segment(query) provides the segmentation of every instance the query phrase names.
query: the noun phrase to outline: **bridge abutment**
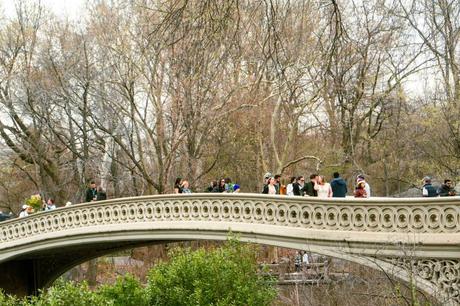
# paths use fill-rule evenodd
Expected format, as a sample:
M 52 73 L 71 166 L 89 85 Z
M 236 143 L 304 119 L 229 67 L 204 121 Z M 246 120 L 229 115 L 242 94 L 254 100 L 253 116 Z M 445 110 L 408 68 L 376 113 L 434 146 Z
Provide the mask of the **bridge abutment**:
M 32 259 L 27 259 L 23 260 L 16 260 L 0 264 L 0 288 L 2 288 L 5 293 L 15 295 L 20 297 L 30 295 L 36 295 L 39 288 L 42 288 L 44 284 L 40 282 L 42 275 L 39 270 L 40 263 Z

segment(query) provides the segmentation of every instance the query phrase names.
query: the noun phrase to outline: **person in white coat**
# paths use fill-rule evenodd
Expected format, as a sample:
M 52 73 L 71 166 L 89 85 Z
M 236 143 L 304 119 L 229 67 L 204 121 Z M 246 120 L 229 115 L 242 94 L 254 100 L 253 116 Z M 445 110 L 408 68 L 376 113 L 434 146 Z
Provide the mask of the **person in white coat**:
M 25 203 L 22 207 L 21 212 L 20 210 L 19 218 L 26 217 L 30 214 L 28 214 L 29 205 L 25 205 Z
M 294 196 L 293 186 L 294 188 L 293 184 L 296 183 L 296 178 L 295 176 L 290 178 L 290 183 L 287 185 L 286 190 L 286 195 L 289 196 Z
M 315 184 L 314 188 L 317 192 L 317 197 L 320 198 L 328 198 L 332 197 L 333 193 L 332 194 L 332 189 L 329 183 L 325 182 L 324 176 L 321 176 L 321 175 L 317 177 L 317 184 Z

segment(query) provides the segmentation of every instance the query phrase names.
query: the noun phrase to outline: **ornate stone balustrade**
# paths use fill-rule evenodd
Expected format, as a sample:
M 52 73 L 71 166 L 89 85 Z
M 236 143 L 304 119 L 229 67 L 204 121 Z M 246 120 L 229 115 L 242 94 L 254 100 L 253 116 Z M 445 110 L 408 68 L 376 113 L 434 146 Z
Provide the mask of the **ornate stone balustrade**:
M 436 198 L 436 200 L 420 199 L 391 199 L 383 198 L 367 200 L 322 200 L 310 198 L 279 197 L 245 194 L 193 194 L 195 195 L 155 196 L 119 199 L 69 207 L 42 213 L 38 213 L 23 219 L 17 219 L 0 223 L 0 249 L 3 243 L 55 231 L 95 225 L 118 224 L 141 222 L 207 221 L 274 225 L 278 226 L 320 230 L 392 233 L 460 233 L 460 198 Z

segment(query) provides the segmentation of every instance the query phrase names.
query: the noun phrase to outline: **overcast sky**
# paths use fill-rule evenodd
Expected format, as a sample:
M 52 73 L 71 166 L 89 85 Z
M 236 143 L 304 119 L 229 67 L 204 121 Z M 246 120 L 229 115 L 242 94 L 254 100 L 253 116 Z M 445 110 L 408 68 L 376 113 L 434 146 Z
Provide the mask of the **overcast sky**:
M 71 19 L 78 20 L 84 12 L 84 7 L 87 0 L 25 0 L 26 2 L 31 3 L 40 3 L 47 8 L 56 15 L 64 18 L 68 17 Z M 13 16 L 15 13 L 15 3 L 17 3 L 17 0 L 0 0 L 0 6 L 3 12 L 9 17 Z
M 89 1 L 95 1 L 93 0 L 22 0 L 28 3 L 33 3 L 37 4 L 40 3 L 57 16 L 64 19 L 68 19 L 80 24 L 85 16 L 85 4 Z M 418 73 L 410 76 L 405 82 L 405 87 L 410 96 L 419 94 L 421 90 L 431 87 L 433 84 L 434 80 L 432 79 L 428 81 L 424 79 L 422 73 Z M 15 5 L 18 0 L 0 0 L 0 12 L 3 11 L 7 17 L 13 17 L 15 14 Z

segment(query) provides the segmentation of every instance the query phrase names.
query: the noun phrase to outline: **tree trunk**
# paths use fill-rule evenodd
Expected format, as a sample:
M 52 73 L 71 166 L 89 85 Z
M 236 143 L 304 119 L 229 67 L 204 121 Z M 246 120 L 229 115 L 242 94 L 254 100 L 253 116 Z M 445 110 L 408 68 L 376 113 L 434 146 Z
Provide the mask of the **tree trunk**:
M 94 288 L 97 284 L 97 276 L 98 270 L 97 259 L 93 259 L 88 262 L 88 268 L 86 276 L 87 282 L 88 280 L 88 285 L 92 288 Z

